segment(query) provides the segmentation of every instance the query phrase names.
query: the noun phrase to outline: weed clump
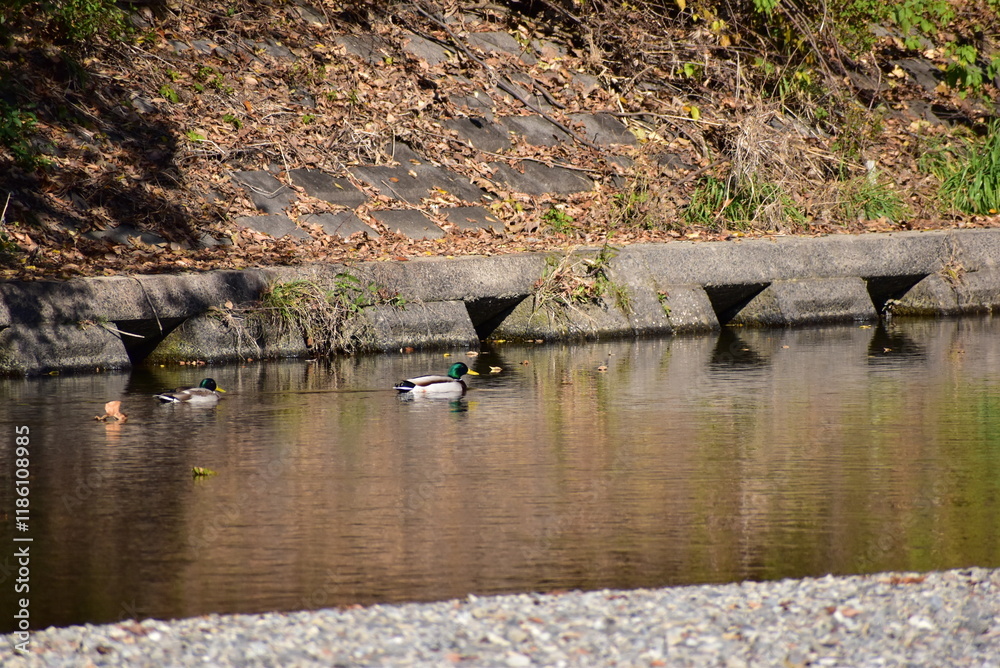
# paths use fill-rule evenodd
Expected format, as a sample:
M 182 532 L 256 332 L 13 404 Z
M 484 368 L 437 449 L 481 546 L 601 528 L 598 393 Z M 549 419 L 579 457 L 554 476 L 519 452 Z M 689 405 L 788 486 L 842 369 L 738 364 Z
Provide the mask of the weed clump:
M 548 257 L 546 269 L 541 278 L 534 284 L 534 310 L 546 309 L 555 313 L 565 308 L 574 308 L 586 305 L 603 305 L 604 298 L 608 298 L 625 314 L 632 313 L 631 296 L 627 287 L 613 281 L 610 275 L 610 262 L 618 251 L 606 244 L 596 256 L 589 258 L 569 253 L 561 258 Z
M 978 143 L 971 139 L 962 139 L 955 143 L 941 142 L 923 156 L 922 168 L 940 179 L 939 197 L 942 203 L 964 213 L 986 215 L 994 215 L 1000 211 L 1000 123 L 995 121 L 989 125 L 984 142 Z
M 350 354 L 374 342 L 374 333 L 370 321 L 361 315 L 366 308 L 380 305 L 405 306 L 405 300 L 375 283 L 365 283 L 351 274 L 343 272 L 336 275 L 330 287 L 325 287 L 312 280 L 299 280 L 273 283 L 264 290 L 258 302 L 242 310 L 238 334 L 257 342 L 274 343 L 292 334 L 299 334 L 310 351 L 317 357 L 329 356 L 338 353 Z

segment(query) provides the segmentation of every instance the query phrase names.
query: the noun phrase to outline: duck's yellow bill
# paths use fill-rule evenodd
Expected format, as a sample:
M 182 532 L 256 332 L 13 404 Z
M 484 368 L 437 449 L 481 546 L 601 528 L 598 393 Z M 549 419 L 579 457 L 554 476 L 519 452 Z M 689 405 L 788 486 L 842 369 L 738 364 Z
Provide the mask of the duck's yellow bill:
M 479 373 L 471 369 L 470 368 L 467 372 L 467 374 L 472 375 L 480 375 Z

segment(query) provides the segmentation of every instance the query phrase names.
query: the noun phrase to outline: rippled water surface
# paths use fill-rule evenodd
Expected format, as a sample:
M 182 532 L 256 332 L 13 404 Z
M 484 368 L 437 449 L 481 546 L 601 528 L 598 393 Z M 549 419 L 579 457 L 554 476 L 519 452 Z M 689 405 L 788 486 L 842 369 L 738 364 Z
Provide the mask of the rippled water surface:
M 1000 565 L 1000 320 L 963 320 L 801 330 L 725 330 L 721 335 L 592 344 L 494 345 L 471 359 L 464 350 L 337 359 L 330 364 L 299 361 L 199 368 L 181 366 L 138 370 L 130 374 L 76 375 L 0 381 L 3 471 L 0 545 L 13 546 L 14 429 L 26 425 L 31 431 L 30 525 L 31 581 L 32 625 L 308 608 L 361 603 L 439 599 L 475 593 L 653 586 L 842 573 Z M 444 369 L 457 359 L 482 372 L 461 401 L 401 401 L 390 388 L 398 378 Z M 196 382 L 210 374 L 229 392 L 216 408 L 161 406 L 151 396 L 155 391 Z M 4 608 L 14 605 L 12 558 L 0 556 Z M 121 399 L 126 424 L 96 422 L 106 400 Z M 212 468 L 218 475 L 195 480 L 192 467 Z

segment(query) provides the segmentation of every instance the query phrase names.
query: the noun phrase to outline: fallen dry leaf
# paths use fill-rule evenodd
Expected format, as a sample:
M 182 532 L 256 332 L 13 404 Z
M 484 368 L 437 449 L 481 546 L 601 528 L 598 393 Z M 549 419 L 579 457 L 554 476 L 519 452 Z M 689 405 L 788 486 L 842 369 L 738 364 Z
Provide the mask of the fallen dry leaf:
M 110 419 L 123 423 L 127 420 L 127 415 L 120 412 L 121 401 L 110 401 L 104 405 L 105 414 L 101 416 L 95 416 L 94 420 L 103 421 Z

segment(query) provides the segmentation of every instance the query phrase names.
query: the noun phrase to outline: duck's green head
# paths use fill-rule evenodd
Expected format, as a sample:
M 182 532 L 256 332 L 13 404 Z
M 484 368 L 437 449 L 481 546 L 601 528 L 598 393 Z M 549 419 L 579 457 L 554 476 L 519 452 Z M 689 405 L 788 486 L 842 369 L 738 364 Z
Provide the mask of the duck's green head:
M 204 378 L 199 385 L 199 387 L 211 391 L 226 392 L 222 388 L 218 387 L 216 381 L 211 378 Z
M 478 373 L 468 368 L 466 364 L 460 362 L 452 365 L 448 373 L 448 376 L 455 379 L 460 379 L 464 374 L 475 375 L 479 375 Z

